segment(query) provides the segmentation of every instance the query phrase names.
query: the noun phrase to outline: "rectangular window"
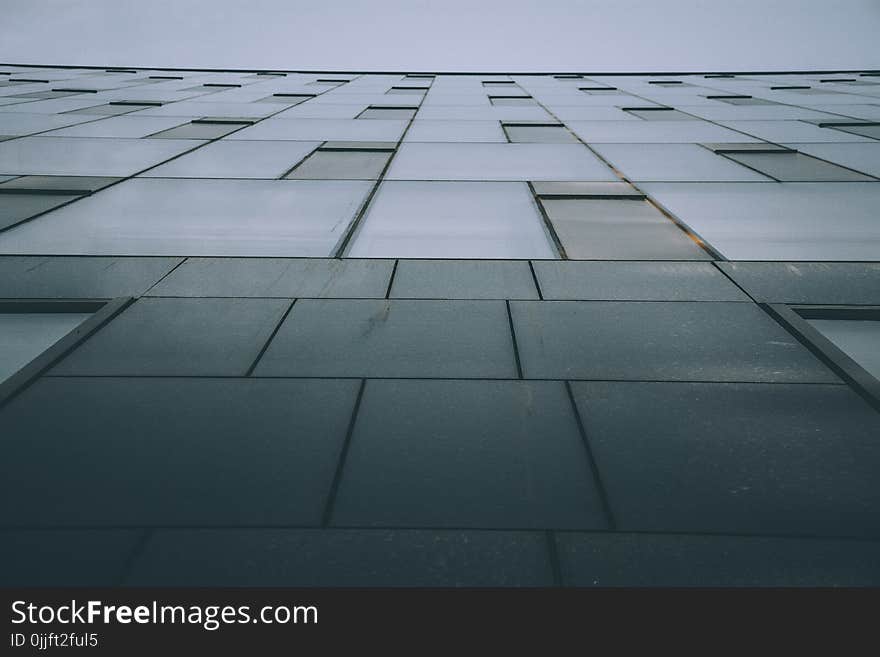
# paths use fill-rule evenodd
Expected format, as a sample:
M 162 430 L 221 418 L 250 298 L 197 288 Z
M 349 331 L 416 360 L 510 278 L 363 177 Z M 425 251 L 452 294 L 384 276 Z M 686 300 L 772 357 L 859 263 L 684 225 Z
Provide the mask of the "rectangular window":
M 429 89 L 429 87 L 401 86 L 393 86 L 385 93 L 389 95 L 410 95 L 423 96 Z
M 203 117 L 198 119 L 194 119 L 191 123 L 200 125 L 205 124 L 234 125 L 252 125 L 257 122 L 257 119 L 246 117 Z
M 831 92 L 824 90 L 813 88 L 809 86 L 795 85 L 790 86 L 771 86 L 770 90 L 783 90 L 798 94 L 811 95 L 815 94 L 826 95 Z
M 812 319 L 807 322 L 833 343 L 876 379 L 880 379 L 880 321 L 880 317 L 872 320 L 848 319 Z
M 510 142 L 515 143 L 578 143 L 577 138 L 564 126 L 560 124 L 532 123 L 503 123 L 502 126 Z
M 114 116 L 137 111 L 143 109 L 147 109 L 151 105 L 116 104 L 110 104 L 100 105 L 82 108 L 63 113 L 66 114 L 80 114 L 93 115 Z
M 709 255 L 691 237 L 646 200 L 622 200 L 611 198 L 580 199 L 574 198 L 541 198 L 540 202 L 568 259 L 625 260 L 709 260 Z
M 537 104 L 533 97 L 527 96 L 489 96 L 490 103 L 494 106 L 536 106 Z
M 26 175 L 0 181 L 0 230 L 4 230 L 27 221 L 44 213 L 67 204 L 115 182 L 120 179 L 104 177 L 52 176 Z
M 623 107 L 622 110 L 640 118 L 644 120 L 653 121 L 667 121 L 694 120 L 694 117 L 669 107 L 649 107 Z
M 790 152 L 792 149 L 774 144 L 764 142 L 744 143 L 732 143 L 704 143 L 701 145 L 707 148 L 718 154 L 739 153 L 765 153 Z
M 316 94 L 284 93 L 276 93 L 258 100 L 257 102 L 265 102 L 283 104 L 291 106 L 297 105 L 316 97 Z
M 555 258 L 555 253 L 550 244 L 534 201 L 525 184 L 514 182 L 385 181 L 380 186 L 350 246 L 348 257 L 391 257 L 496 259 Z
M 381 176 L 394 150 L 394 146 L 382 147 L 381 143 L 366 144 L 355 142 L 347 145 L 343 142 L 329 142 L 324 146 L 320 147 L 283 178 L 290 179 L 327 180 L 376 180 Z
M 729 159 L 749 167 L 781 182 L 829 182 L 872 181 L 873 177 L 791 150 L 782 150 L 773 152 L 726 152 L 721 154 Z
M 208 91 L 216 89 L 231 88 L 238 88 L 242 86 L 241 84 L 225 83 L 206 83 L 184 89 L 182 91 Z
M 707 95 L 706 98 L 726 103 L 731 105 L 744 106 L 772 105 L 779 104 L 772 101 L 756 98 L 749 95 Z
M 828 307 L 812 306 L 796 306 L 791 309 L 809 325 L 858 365 L 869 377 L 854 371 L 850 364 L 840 362 L 831 354 L 827 354 L 862 386 L 875 393 L 880 393 L 880 315 L 880 307 L 866 306 L 834 306 Z
M 326 141 L 320 148 L 325 151 L 330 151 L 334 150 L 343 151 L 359 150 L 366 151 L 394 151 L 397 146 L 397 142 L 369 141 L 360 142 L 356 141 Z
M 78 94 L 80 92 L 72 91 L 56 91 L 51 91 L 33 92 L 21 94 L 14 94 L 8 97 L 13 98 L 47 99 L 60 98 Z
M 829 128 L 840 131 L 876 139 L 880 139 L 880 122 L 858 121 L 844 121 L 840 122 L 820 122 L 816 125 L 823 128 Z
M 0 194 L 35 194 L 58 195 L 88 195 L 121 179 L 116 177 L 62 176 L 25 175 L 0 183 Z
M 79 193 L 66 195 L 53 193 L 47 194 L 22 190 L 15 190 L 19 193 L 0 193 L 0 230 L 5 230 L 46 212 L 82 197 Z
M 604 182 L 536 181 L 531 183 L 533 189 L 536 196 L 543 199 L 558 199 L 562 198 L 575 199 L 598 199 L 645 200 L 645 195 L 627 182 Z
M 0 303 L 0 384 L 5 382 L 18 373 L 23 373 L 24 368 L 90 318 L 106 304 L 102 302 L 6 301 Z M 0 403 L 12 392 L 6 386 L 0 385 Z M 39 374 L 39 369 L 31 375 Z M 44 365 L 50 365 L 51 360 Z
M 176 139 L 193 139 L 206 140 L 220 138 L 243 127 L 242 124 L 196 121 L 192 122 L 168 129 L 149 135 L 148 138 Z
M 130 106 L 139 109 L 150 107 L 157 107 L 161 106 L 165 103 L 161 101 L 143 100 L 120 100 L 116 101 L 110 101 L 108 105 L 115 106 Z
M 408 120 L 413 118 L 418 108 L 410 106 L 377 106 L 371 105 L 357 116 L 360 119 L 401 119 Z

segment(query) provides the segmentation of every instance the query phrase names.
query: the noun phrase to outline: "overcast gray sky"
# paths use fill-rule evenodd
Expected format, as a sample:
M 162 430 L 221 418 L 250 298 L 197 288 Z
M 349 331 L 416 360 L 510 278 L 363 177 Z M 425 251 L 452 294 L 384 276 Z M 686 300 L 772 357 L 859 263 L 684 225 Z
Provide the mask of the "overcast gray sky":
M 880 0 L 456 0 L 171 0 L 3 0 L 0 18 L 0 60 L 4 63 L 215 68 L 271 68 L 301 70 L 586 71 L 788 70 L 880 68 Z

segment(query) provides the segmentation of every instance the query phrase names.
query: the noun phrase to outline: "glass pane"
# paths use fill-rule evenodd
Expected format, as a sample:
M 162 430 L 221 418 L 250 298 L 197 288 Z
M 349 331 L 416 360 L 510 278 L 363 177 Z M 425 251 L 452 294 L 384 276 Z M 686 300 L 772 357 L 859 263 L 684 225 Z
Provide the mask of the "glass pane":
M 393 87 L 386 92 L 387 94 L 392 95 L 420 96 L 422 96 L 426 93 L 426 89 L 414 87 L 406 88 L 408 87 Z
M 397 142 L 374 142 L 366 141 L 362 142 L 352 141 L 326 141 L 321 147 L 321 151 L 350 151 L 355 150 L 378 151 L 394 151 L 397 145 Z
M 255 376 L 376 377 L 401 377 L 426 376 L 468 378 L 509 378 L 515 375 L 516 368 L 506 308 L 503 301 L 368 300 L 303 299 L 282 324 L 254 372 Z
M 793 148 L 813 156 L 839 164 L 876 177 L 880 175 L 880 141 L 871 143 L 826 143 L 814 144 L 800 143 L 788 144 Z
M 546 199 L 541 201 L 567 254 L 570 259 L 695 260 L 706 260 L 710 257 L 677 226 L 646 201 L 630 200 L 591 200 Z
M 198 118 L 206 116 L 225 117 L 240 117 L 259 118 L 266 117 L 279 109 L 267 104 L 251 102 L 210 102 L 202 100 L 195 101 L 182 101 L 166 104 L 160 107 L 155 107 L 140 111 L 137 116 L 162 116 L 169 117 L 173 116 Z
M 809 582 L 840 582 L 840 574 L 854 568 L 853 582 L 866 582 L 865 571 L 873 562 L 873 546 L 861 557 L 824 542 L 768 539 L 767 550 L 752 551 L 755 543 L 711 544 L 725 533 L 745 535 L 768 534 L 768 526 L 778 536 L 877 536 L 877 507 L 867 491 L 875 489 L 879 426 L 876 411 L 845 386 L 690 383 L 642 383 L 590 381 L 571 385 L 616 513 L 644 531 L 702 532 L 702 549 L 665 535 L 666 547 L 644 545 L 630 563 L 656 564 L 641 581 L 628 566 L 615 565 L 625 552 L 624 543 L 597 548 L 593 537 L 582 539 L 583 584 L 594 584 L 598 551 L 614 555 L 615 571 L 632 576 L 621 583 L 638 584 L 660 575 L 671 585 L 681 585 L 684 575 L 693 585 L 707 585 L 700 572 L 734 585 Z M 668 366 L 687 360 L 694 374 L 706 376 L 701 364 L 725 376 L 781 366 L 792 372 L 791 348 L 773 351 L 772 344 L 754 344 L 753 350 L 726 326 L 711 327 L 704 318 L 699 324 L 715 341 L 681 339 L 682 355 L 663 344 Z M 628 339 L 617 351 L 624 360 L 627 349 L 655 356 L 641 341 Z M 756 339 L 792 340 L 784 334 L 772 338 L 767 330 L 753 333 Z M 705 423 L 709 417 L 722 420 L 710 432 Z M 653 559 L 664 552 L 668 555 L 663 561 Z M 752 328 L 740 320 L 735 327 Z M 722 343 L 729 336 L 736 346 Z M 759 352 L 765 361 L 754 362 Z
M 569 121 L 569 127 L 582 139 L 588 143 L 690 143 L 713 142 L 740 142 L 749 141 L 743 134 L 705 121 Z
M 241 124 L 205 123 L 188 123 L 183 125 L 165 130 L 149 135 L 149 138 L 170 139 L 194 139 L 207 140 L 219 138 L 242 128 Z
M 106 115 L 111 116 L 128 113 L 139 110 L 148 109 L 148 105 L 137 106 L 129 105 L 115 105 L 105 104 L 73 110 L 65 113 L 70 114 L 101 115 Z
M 15 193 L 13 194 L 0 194 L 0 229 L 15 225 L 29 218 L 79 198 L 79 195 L 72 195 L 68 196 L 52 194 L 33 194 Z
M 0 125 L 0 134 L 18 136 L 47 131 L 88 121 L 93 117 L 81 115 L 63 114 L 64 115 L 48 114 L 2 112 L 2 125 Z
M 279 178 L 320 144 L 319 142 L 263 141 L 234 141 L 222 140 L 204 146 L 147 172 L 144 177 L 240 178 Z
M 495 106 L 533 106 L 537 105 L 536 101 L 532 98 L 523 96 L 524 97 L 490 97 L 490 103 Z
M 498 121 L 441 121 L 416 119 L 412 124 L 405 137 L 404 142 L 492 142 L 507 143 L 507 139 Z
M 42 92 L 33 92 L 21 94 L 14 94 L 10 96 L 10 98 L 33 99 L 46 99 L 61 98 L 73 95 L 78 95 L 79 92 L 73 91 L 44 91 Z
M 178 255 L 329 256 L 341 238 L 371 187 L 371 183 L 358 181 L 290 181 L 178 179 L 132 179 L 60 209 L 57 213 L 23 224 L 0 235 L 0 252 L 9 254 Z
M 329 151 L 319 150 L 314 153 L 284 178 L 293 179 L 350 179 L 367 180 L 379 178 L 391 155 L 389 152 L 366 151 L 343 151 L 337 150 Z
M 517 183 L 384 182 L 375 196 L 348 255 L 356 257 L 469 258 L 555 258 L 555 254 L 549 243 L 537 209 L 525 184 Z
M 560 121 L 623 121 L 640 122 L 640 119 L 624 111 L 617 107 L 609 107 L 593 105 L 585 106 L 558 105 L 547 103 L 548 107 Z
M 537 196 L 546 198 L 551 197 L 610 198 L 620 197 L 625 198 L 645 198 L 643 194 L 627 182 L 565 182 L 549 181 L 547 182 L 534 182 L 532 186 Z
M 504 129 L 508 136 L 511 142 L 531 143 L 578 143 L 577 138 L 567 129 L 563 126 L 540 126 L 518 125 L 503 125 Z
M 857 135 L 868 137 L 875 139 L 880 139 L 880 124 L 872 124 L 874 125 L 850 126 L 837 126 L 835 129 Z
M 51 376 L 242 376 L 253 362 L 283 316 L 287 303 L 284 299 L 225 299 L 211 298 L 189 299 L 165 298 L 141 298 L 52 368 Z
M 6 174 L 106 176 L 127 176 L 162 162 L 196 146 L 198 142 L 186 140 L 114 139 L 88 138 L 47 137 L 41 136 L 12 140 L 0 144 L 0 173 Z
M 54 194 L 87 194 L 107 186 L 121 179 L 114 177 L 53 176 L 22 176 L 8 182 L 0 182 L 0 191 L 17 190 L 37 190 Z
M 362 111 L 363 103 L 349 104 L 318 104 L 313 102 L 309 102 L 286 109 L 273 118 L 282 119 L 354 119 Z
M 122 296 L 140 296 L 182 262 L 180 258 L 148 257 L 144 258 L 72 256 L 2 256 L 0 260 L 0 298 L 39 299 L 107 299 Z
M 553 122 L 552 118 L 542 107 L 500 107 L 492 106 L 487 103 L 485 106 L 473 105 L 467 106 L 463 105 L 459 106 L 432 104 L 422 106 L 418 114 L 419 119 L 430 120 L 480 120 L 485 121 L 500 120 L 513 122 L 520 121 L 542 121 Z M 486 102 L 485 96 L 480 102 Z
M 757 172 L 732 162 L 696 144 L 597 144 L 594 148 L 627 178 L 634 181 L 771 181 Z
M 857 183 L 785 183 L 763 184 L 741 183 L 643 183 L 641 188 L 731 260 L 880 261 L 880 225 L 877 221 L 876 209 L 880 206 L 880 183 Z
M 417 110 L 413 108 L 368 108 L 361 113 L 357 118 L 364 119 L 404 119 L 409 120 L 414 116 Z
M 742 143 L 705 143 L 700 144 L 716 153 L 732 153 L 743 152 L 747 153 L 762 152 L 766 152 L 773 153 L 790 151 L 791 149 L 785 146 L 764 142 Z
M 647 121 L 670 121 L 693 120 L 693 117 L 673 109 L 658 108 L 654 109 L 627 109 L 626 111 Z
M 558 382 L 370 380 L 366 387 L 346 466 L 346 479 L 341 486 L 334 511 L 340 525 L 426 526 L 489 528 L 537 528 L 548 525 L 573 529 L 602 526 L 601 508 L 564 385 Z M 437 350 L 450 349 L 446 373 L 455 365 L 488 353 L 503 363 L 504 352 L 479 334 L 498 330 L 483 317 L 493 305 L 478 310 L 460 302 L 450 303 L 442 314 L 431 305 L 431 319 L 439 323 L 449 316 L 448 334 L 440 335 Z M 485 549 L 494 566 L 517 548 L 510 538 L 505 549 Z M 459 561 L 422 551 L 420 558 L 438 564 Z M 520 575 L 539 559 L 522 556 L 522 567 L 510 569 Z M 477 557 L 466 558 L 473 571 L 486 569 Z M 409 339 L 403 322 L 392 314 L 396 329 Z M 466 545 L 486 540 L 470 538 L 460 542 Z M 409 316 L 413 331 L 422 328 Z M 394 306 L 394 311 L 403 315 L 405 306 Z M 305 357 L 290 349 L 297 360 Z M 301 345 L 307 334 L 298 336 Z M 499 367 L 490 375 L 499 376 Z M 459 318 L 450 315 L 460 310 Z M 347 348 L 342 335 L 338 339 Z
M 534 262 L 533 267 L 545 300 L 679 301 L 751 301 L 748 297 L 710 262 L 580 261 L 559 261 Z
M 840 383 L 839 379 L 791 335 L 755 304 L 739 302 L 710 302 L 561 301 L 549 303 L 537 301 L 511 301 L 510 306 L 523 373 L 526 378 L 670 381 L 749 381 L 771 383 Z M 640 412 L 630 410 L 620 414 L 627 415 Z
M 11 376 L 92 315 L 88 313 L 20 313 L 0 312 L 0 382 Z
M 778 153 L 728 153 L 726 157 L 758 170 L 780 181 L 786 182 L 857 181 L 867 181 L 873 178 L 803 154 L 794 152 L 780 152 Z
M 838 142 L 869 141 L 871 138 L 830 128 L 823 128 L 807 122 L 787 120 L 779 121 L 768 121 L 755 120 L 751 121 L 722 121 L 721 124 L 758 138 L 778 143 L 784 143 L 801 141 L 810 142 Z M 722 141 L 714 139 L 700 139 L 699 141 Z
M 275 103 L 287 105 L 296 105 L 315 97 L 314 95 L 288 94 L 279 93 L 268 96 L 258 100 L 255 102 L 262 102 Z
M 406 142 L 400 147 L 386 178 L 398 180 L 438 180 L 513 181 L 541 180 L 618 181 L 613 172 L 584 146 L 577 144 L 524 144 L 412 143 Z
M 713 121 L 722 121 L 785 120 L 819 120 L 833 118 L 830 114 L 800 107 L 776 104 L 772 104 L 765 106 L 731 106 L 727 104 L 723 104 L 716 106 L 689 106 L 683 109 L 695 116 Z
M 394 265 L 393 260 L 376 260 L 329 258 L 190 258 L 149 290 L 150 296 L 171 297 L 275 297 L 283 298 L 304 297 L 339 298 L 385 298 Z M 137 259 L 126 258 L 123 263 Z M 157 258 L 144 259 L 150 263 Z M 4 289 L 0 278 L 0 292 Z
M 538 295 L 528 261 L 480 260 L 399 260 L 389 298 L 440 299 L 537 299 Z M 540 261 L 551 264 L 556 261 Z
M 263 140 L 292 140 L 313 141 L 336 140 L 361 141 L 398 141 L 408 122 L 403 120 L 316 119 L 304 119 L 295 120 L 283 119 L 268 119 L 228 137 L 232 139 Z
M 872 320 L 807 319 L 809 323 L 860 365 L 874 377 L 880 379 L 880 321 Z
M 740 106 L 777 105 L 775 102 L 759 98 L 749 97 L 715 97 L 714 99 L 728 104 Z
M 50 136 L 81 137 L 122 138 L 140 138 L 157 133 L 164 130 L 178 126 L 187 121 L 180 117 L 153 117 L 131 116 L 118 116 L 73 126 L 53 131 Z

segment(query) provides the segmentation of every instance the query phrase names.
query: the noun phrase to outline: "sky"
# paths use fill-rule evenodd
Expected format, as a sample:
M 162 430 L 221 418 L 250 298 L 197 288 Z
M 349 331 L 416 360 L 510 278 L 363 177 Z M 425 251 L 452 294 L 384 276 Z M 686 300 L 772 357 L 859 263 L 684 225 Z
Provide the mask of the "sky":
M 880 69 L 880 0 L 446 0 L 64 0 L 3 0 L 0 18 L 0 63 L 26 64 L 304 70 L 538 72 L 575 71 L 587 72 L 738 71 Z

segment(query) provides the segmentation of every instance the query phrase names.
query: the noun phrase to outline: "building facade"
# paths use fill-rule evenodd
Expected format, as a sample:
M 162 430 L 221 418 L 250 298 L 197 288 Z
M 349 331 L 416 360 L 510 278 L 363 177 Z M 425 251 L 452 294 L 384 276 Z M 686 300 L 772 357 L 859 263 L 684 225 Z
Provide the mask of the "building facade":
M 491 586 L 877 584 L 880 580 L 880 80 L 876 72 L 667 75 L 344 73 L 0 67 L 0 584 Z

